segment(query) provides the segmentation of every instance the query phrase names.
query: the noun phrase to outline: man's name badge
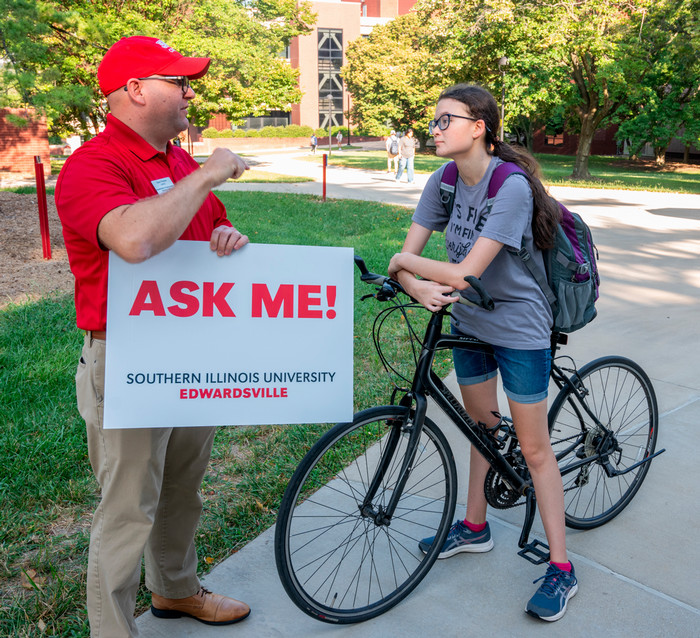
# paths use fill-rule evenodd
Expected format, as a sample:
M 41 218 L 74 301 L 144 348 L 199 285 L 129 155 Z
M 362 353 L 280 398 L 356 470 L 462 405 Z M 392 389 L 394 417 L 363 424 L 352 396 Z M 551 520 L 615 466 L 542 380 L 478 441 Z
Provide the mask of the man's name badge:
M 150 181 L 158 194 L 163 194 L 167 192 L 172 188 L 173 188 L 174 184 L 170 177 L 166 177 Z

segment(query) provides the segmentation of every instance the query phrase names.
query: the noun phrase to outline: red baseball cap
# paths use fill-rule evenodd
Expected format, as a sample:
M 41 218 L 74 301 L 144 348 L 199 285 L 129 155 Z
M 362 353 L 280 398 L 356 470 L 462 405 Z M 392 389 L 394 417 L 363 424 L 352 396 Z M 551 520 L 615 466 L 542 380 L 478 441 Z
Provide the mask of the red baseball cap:
M 211 58 L 185 57 L 160 39 L 143 36 L 133 36 L 119 40 L 108 50 L 99 66 L 97 74 L 100 87 L 105 96 L 124 86 L 130 78 L 161 75 L 186 76 L 191 79 L 199 78 L 207 72 Z

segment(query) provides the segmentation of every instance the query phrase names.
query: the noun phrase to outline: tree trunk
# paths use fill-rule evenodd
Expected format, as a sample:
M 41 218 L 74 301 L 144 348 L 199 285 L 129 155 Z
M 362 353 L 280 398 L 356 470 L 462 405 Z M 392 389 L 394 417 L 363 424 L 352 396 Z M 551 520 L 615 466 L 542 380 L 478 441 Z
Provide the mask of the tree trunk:
M 662 148 L 658 147 L 654 147 L 655 159 L 655 164 L 660 167 L 666 166 L 665 165 L 666 146 Z
M 532 122 L 532 120 L 528 118 L 525 123 L 522 130 L 525 141 L 525 145 L 529 153 L 533 153 L 534 139 L 534 128 Z
M 690 145 L 686 144 L 684 148 L 683 161 L 685 164 L 689 163 L 690 157 Z
M 427 133 L 418 132 L 414 130 L 414 133 L 419 142 L 420 150 L 426 151 L 427 147 L 427 143 L 430 137 Z
M 572 179 L 588 180 L 592 179 L 588 166 L 588 162 L 592 143 L 596 128 L 591 114 L 585 114 L 581 120 L 581 128 L 573 172 L 571 176 Z

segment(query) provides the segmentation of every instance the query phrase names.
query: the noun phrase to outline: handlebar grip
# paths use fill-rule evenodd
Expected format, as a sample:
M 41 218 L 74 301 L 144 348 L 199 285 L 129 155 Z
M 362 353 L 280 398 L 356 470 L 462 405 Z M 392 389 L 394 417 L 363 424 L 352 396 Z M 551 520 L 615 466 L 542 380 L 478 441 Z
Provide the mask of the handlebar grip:
M 368 270 L 364 261 L 360 256 L 356 255 L 355 254 L 354 259 L 356 265 L 360 271 L 361 275 L 361 281 L 382 286 L 388 278 L 384 276 L 373 273 Z
M 493 300 L 484 287 L 480 279 L 472 275 L 468 275 L 463 278 L 479 296 L 479 301 L 468 300 L 475 305 L 488 311 L 492 311 L 494 308 L 494 302 Z
M 368 274 L 368 270 L 364 261 L 359 255 L 354 255 L 354 261 L 356 265 L 360 271 L 362 275 Z

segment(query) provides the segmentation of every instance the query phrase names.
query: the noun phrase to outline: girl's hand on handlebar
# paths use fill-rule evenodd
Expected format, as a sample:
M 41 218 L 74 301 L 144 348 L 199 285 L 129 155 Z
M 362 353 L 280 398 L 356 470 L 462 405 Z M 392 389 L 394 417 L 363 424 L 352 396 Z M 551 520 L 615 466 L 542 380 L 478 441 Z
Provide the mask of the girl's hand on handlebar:
M 404 286 L 409 294 L 428 310 L 432 312 L 436 312 L 446 305 L 459 301 L 459 295 L 453 295 L 454 288 L 431 281 L 412 278 L 410 283 L 404 282 Z

